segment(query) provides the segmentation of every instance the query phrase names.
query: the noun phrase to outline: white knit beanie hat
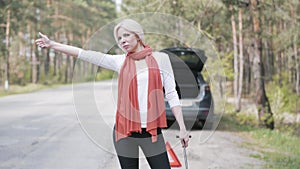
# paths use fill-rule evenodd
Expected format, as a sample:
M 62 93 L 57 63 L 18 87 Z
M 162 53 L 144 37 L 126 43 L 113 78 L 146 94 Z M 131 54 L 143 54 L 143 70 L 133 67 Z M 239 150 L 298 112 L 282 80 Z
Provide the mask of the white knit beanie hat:
M 114 37 L 117 43 L 118 43 L 118 39 L 117 34 L 118 29 L 121 27 L 129 31 L 130 32 L 134 33 L 138 36 L 141 41 L 143 45 L 145 45 L 144 36 L 143 28 L 142 27 L 139 23 L 132 19 L 124 19 L 124 20 L 117 24 L 114 29 Z

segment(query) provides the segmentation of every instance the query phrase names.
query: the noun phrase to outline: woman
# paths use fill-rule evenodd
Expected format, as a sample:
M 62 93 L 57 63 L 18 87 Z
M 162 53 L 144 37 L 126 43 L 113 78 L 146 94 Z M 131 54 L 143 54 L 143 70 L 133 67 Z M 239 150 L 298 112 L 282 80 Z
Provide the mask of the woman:
M 114 36 L 116 41 L 119 46 L 127 54 L 119 55 L 110 55 L 97 52 L 84 50 L 79 48 L 59 43 L 49 40 L 47 36 L 39 33 L 40 38 L 36 40 L 36 44 L 40 47 L 45 48 L 50 48 L 92 63 L 105 68 L 113 70 L 119 73 L 118 88 L 118 97 L 116 117 L 116 121 L 113 135 L 115 148 L 119 159 L 120 164 L 123 169 L 138 169 L 138 154 L 140 146 L 148 162 L 152 169 L 169 169 L 170 167 L 164 140 L 161 129 L 167 127 L 164 100 L 163 86 L 165 91 L 165 96 L 175 116 L 180 128 L 180 132 L 179 136 L 181 140 L 182 146 L 188 147 L 189 137 L 183 119 L 182 112 L 178 96 L 175 87 L 174 75 L 168 55 L 160 52 L 152 52 L 152 49 L 145 43 L 143 30 L 140 24 L 131 19 L 125 19 L 114 27 Z

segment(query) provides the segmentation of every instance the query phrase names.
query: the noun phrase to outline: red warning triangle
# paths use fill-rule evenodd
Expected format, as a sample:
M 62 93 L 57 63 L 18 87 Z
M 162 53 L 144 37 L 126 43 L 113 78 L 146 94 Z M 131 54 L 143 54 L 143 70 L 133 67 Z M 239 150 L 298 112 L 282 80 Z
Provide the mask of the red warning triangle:
M 166 147 L 168 154 L 172 159 L 171 161 L 170 159 L 170 166 L 173 167 L 180 167 L 182 166 L 178 158 L 171 147 L 169 143 L 170 142 L 166 142 Z

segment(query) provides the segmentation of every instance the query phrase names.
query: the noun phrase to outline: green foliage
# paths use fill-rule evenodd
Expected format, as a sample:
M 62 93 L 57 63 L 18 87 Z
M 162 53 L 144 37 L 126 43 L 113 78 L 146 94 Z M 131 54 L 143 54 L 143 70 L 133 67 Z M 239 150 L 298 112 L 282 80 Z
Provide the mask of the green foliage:
M 113 78 L 114 72 L 110 70 L 104 69 L 100 69 L 100 71 L 98 71 L 95 77 L 95 81 L 98 81 L 105 80 Z
M 252 31 L 253 24 L 251 20 L 252 15 L 248 5 L 248 1 L 240 0 L 217 0 L 213 1 L 209 0 L 161 0 L 122 0 L 122 11 L 117 14 L 114 0 L 69 0 L 61 1 L 57 0 L 45 1 L 38 1 L 26 0 L 18 1 L 8 0 L 6 1 L 0 1 L 0 37 L 5 40 L 5 33 L 6 13 L 8 9 L 12 9 L 11 22 L 11 40 L 16 42 L 12 48 L 10 53 L 15 53 L 12 57 L 11 70 L 20 71 L 25 75 L 20 76 L 21 73 L 11 73 L 11 83 L 15 83 L 26 84 L 31 82 L 31 65 L 25 62 L 30 62 L 30 52 L 35 53 L 33 41 L 37 36 L 37 32 L 41 31 L 47 34 L 50 38 L 60 42 L 82 47 L 95 31 L 117 18 L 144 12 L 154 12 L 164 13 L 177 16 L 186 20 L 194 26 L 194 28 L 202 32 L 212 40 L 221 60 L 227 80 L 231 81 L 234 77 L 233 71 L 232 32 L 230 16 L 233 12 L 237 23 L 238 9 L 243 9 L 244 56 L 247 60 L 247 68 L 250 73 L 252 59 L 247 50 L 251 47 L 253 34 Z M 298 61 L 299 68 L 299 52 L 298 56 L 294 56 L 292 44 L 296 43 L 299 51 L 299 14 L 300 5 L 299 1 L 295 0 L 282 1 L 278 0 L 266 0 L 259 2 L 261 27 L 261 37 L 264 43 L 262 47 L 264 60 L 270 60 L 266 63 L 261 63 L 271 70 L 268 80 L 277 75 L 273 80 L 281 85 L 268 84 L 266 90 L 271 101 L 272 110 L 275 109 L 274 114 L 281 112 L 298 113 L 299 97 L 294 94 L 295 84 L 295 74 L 296 66 L 295 61 Z M 63 58 L 61 66 L 57 75 L 53 75 L 54 67 L 52 59 L 49 64 L 50 71 L 48 75 L 44 75 L 45 52 L 39 51 L 37 53 L 40 58 L 40 83 L 55 83 L 64 81 L 64 73 L 66 61 Z M 188 46 L 191 44 L 183 44 L 177 39 L 172 39 L 163 35 L 157 35 L 147 34 L 146 39 L 153 48 L 158 50 L 166 47 L 175 46 Z M 2 85 L 4 80 L 5 56 L 6 51 L 5 43 L 0 43 L 0 85 Z M 22 44 L 26 47 L 27 54 L 19 56 L 20 47 Z M 247 82 L 253 81 L 252 76 L 248 72 Z M 81 71 L 90 72 L 91 67 L 88 67 Z M 21 57 L 26 57 L 20 59 L 20 62 L 12 60 Z M 233 5 L 233 11 L 229 10 L 229 5 Z M 204 72 L 206 76 L 212 75 Z M 208 58 L 208 63 L 213 61 Z M 23 60 L 25 65 L 20 64 Z M 166 19 L 161 22 L 168 22 Z M 156 25 L 163 25 L 160 22 Z M 53 55 L 53 51 L 49 52 Z
M 289 113 L 294 114 L 299 113 L 297 109 L 300 109 L 296 107 L 299 106 L 300 100 L 299 96 L 290 89 L 293 88 L 292 84 L 288 83 L 288 81 L 283 78 L 282 81 L 283 85 L 278 84 L 274 82 L 269 82 L 267 88 L 271 90 L 267 90 L 272 110 L 275 115 L 280 115 L 283 113 Z
M 258 126 L 255 114 L 253 112 L 249 113 L 246 112 L 246 110 L 242 109 L 242 111 L 238 112 L 236 112 L 235 105 L 232 103 L 227 103 L 225 106 L 225 112 L 222 116 L 222 119 L 220 123 L 219 128 L 221 130 L 225 130 L 239 132 L 243 131 L 246 132 L 255 131 L 257 128 L 258 130 L 260 129 L 256 127 Z
M 237 113 L 236 116 L 237 121 L 239 121 L 239 124 L 242 125 L 246 125 L 257 126 L 258 124 L 257 118 L 256 115 L 252 114 L 248 114 L 241 112 L 239 113 Z
M 70 82 L 70 80 L 66 79 L 65 70 L 70 68 L 66 66 L 66 60 L 64 57 L 60 62 L 60 64 L 56 63 L 56 68 L 58 72 L 54 75 L 54 56 L 61 57 L 50 51 L 51 56 L 48 64 L 50 70 L 48 74 L 44 74 L 45 70 L 44 66 L 46 61 L 45 57 L 46 52 L 39 50 L 37 51 L 34 41 L 37 37 L 37 32 L 42 32 L 50 37 L 49 38 L 59 42 L 65 43 L 81 47 L 92 34 L 94 32 L 109 22 L 116 18 L 115 3 L 111 0 L 104 0 L 100 1 L 94 0 L 72 0 L 60 1 L 56 0 L 46 1 L 34 1 L 30 0 L 16 1 L 1 1 L 2 5 L 0 7 L 0 37 L 2 37 L 1 41 L 4 41 L 6 34 L 7 11 L 11 9 L 10 24 L 10 36 L 9 38 L 11 43 L 9 63 L 10 63 L 9 76 L 10 74 L 9 84 L 15 84 L 24 85 L 32 82 L 32 70 L 34 69 L 31 64 L 34 55 L 39 61 L 39 69 L 36 69 L 39 73 L 37 78 L 39 79 L 38 83 L 42 83 L 46 84 Z M 2 86 L 4 79 L 4 74 L 6 59 L 6 48 L 5 43 L 0 43 L 0 85 Z
M 258 145 L 260 150 L 264 155 L 262 159 L 266 160 L 266 168 L 279 169 L 283 168 L 287 169 L 291 169 L 298 168 L 300 165 L 300 149 L 299 145 L 300 139 L 299 137 L 294 136 L 284 133 L 276 131 L 272 131 L 264 129 L 260 129 L 258 130 L 254 130 L 250 132 L 250 135 L 254 138 L 255 138 L 257 145 Z
M 26 71 L 29 66 L 29 63 L 27 59 L 23 58 L 18 58 L 20 59 L 14 60 L 17 62 L 10 62 L 11 64 L 10 66 L 14 68 L 11 72 L 11 77 L 10 81 L 14 84 L 24 85 L 28 82 L 25 77 L 26 75 Z
M 276 127 L 277 130 L 282 132 L 300 136 L 300 123 L 296 121 L 296 116 L 300 113 L 299 109 L 300 103 L 300 99 L 298 95 L 290 90 L 293 87 L 291 83 L 290 85 L 283 77 L 283 85 L 280 85 L 274 82 L 268 84 L 267 88 L 271 90 L 268 90 L 268 94 L 272 110 L 274 114 L 274 116 Z
M 296 136 L 286 131 L 275 130 L 271 130 L 263 128 L 259 128 L 249 122 L 253 117 L 247 118 L 247 115 L 241 115 L 241 113 L 235 113 L 235 109 L 233 104 L 226 104 L 226 113 L 222 117 L 221 123 L 219 125 L 218 129 L 221 130 L 234 131 L 241 134 L 242 136 L 246 136 L 247 138 L 251 137 L 251 142 L 243 144 L 248 148 L 257 150 L 260 154 L 251 155 L 251 157 L 260 159 L 265 161 L 263 168 L 278 169 L 283 169 L 281 168 L 290 169 L 297 169 L 300 165 L 300 149 L 299 145 L 300 139 L 299 137 L 300 135 Z M 243 122 L 243 118 L 245 122 Z M 299 130 L 299 123 L 298 128 Z
M 232 104 L 228 103 L 227 105 L 226 103 L 226 118 L 228 118 L 238 124 L 236 125 L 243 126 L 258 126 L 258 123 L 256 114 L 252 112 L 249 113 L 244 110 L 244 109 L 239 112 L 236 112 L 235 106 Z
M 224 69 L 224 74 L 225 74 L 227 79 L 230 81 L 232 81 L 234 77 L 233 64 L 233 52 L 228 52 L 230 53 L 225 53 L 223 57 L 221 58 L 223 67 Z

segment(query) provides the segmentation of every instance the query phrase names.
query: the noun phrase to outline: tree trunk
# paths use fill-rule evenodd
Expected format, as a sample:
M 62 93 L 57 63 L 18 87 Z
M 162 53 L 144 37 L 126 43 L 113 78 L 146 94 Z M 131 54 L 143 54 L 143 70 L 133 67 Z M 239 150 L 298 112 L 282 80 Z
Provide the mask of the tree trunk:
M 233 5 L 230 5 L 229 8 L 231 12 L 231 18 L 232 34 L 233 42 L 234 60 L 234 81 L 233 90 L 234 94 L 235 102 L 236 111 L 240 111 L 240 108 L 238 98 L 238 55 L 237 40 L 236 25 L 235 21 Z
M 241 6 L 239 9 L 239 75 L 238 94 L 238 100 L 237 107 L 239 112 L 241 108 L 241 101 L 243 85 L 244 62 L 243 53 L 244 52 L 243 47 L 243 31 L 242 33 L 243 28 L 242 13 L 243 12 Z
M 48 49 L 47 48 L 46 53 L 44 64 L 44 71 L 45 77 L 47 80 L 48 74 L 49 76 L 50 64 L 50 49 Z
M 39 67 L 40 62 L 39 59 L 37 46 L 33 43 L 29 45 L 31 45 L 31 53 L 32 57 L 30 58 L 32 58 L 31 62 L 32 66 L 32 83 L 37 84 L 39 81 L 40 72 L 39 74 L 40 69 L 40 65 Z M 36 34 L 36 29 L 32 30 L 31 28 L 31 37 L 37 37 L 35 36 Z
M 53 2 L 55 3 L 54 6 L 54 19 L 53 23 L 55 27 L 59 27 L 58 22 L 58 17 L 57 19 L 58 13 L 58 3 L 57 1 Z M 60 56 L 58 55 L 61 55 L 57 52 L 55 52 L 54 60 L 53 63 L 54 61 L 53 65 L 54 67 L 53 76 L 57 76 L 58 72 L 59 73 L 57 69 L 57 65 L 58 59 Z M 56 31 L 54 34 L 54 39 L 59 42 L 60 41 L 59 37 L 59 33 Z M 49 2 L 48 6 L 50 4 Z
M 46 53 L 44 64 L 44 69 L 45 79 L 47 80 L 49 75 L 50 65 L 50 49 L 48 49 L 47 48 Z M 50 11 L 51 3 L 51 1 L 49 0 L 47 0 L 46 5 L 48 10 Z M 47 16 L 49 19 L 50 15 L 50 14 L 48 14 Z
M 245 76 L 245 94 L 249 95 L 250 93 L 251 95 L 251 87 L 254 86 L 250 83 L 252 83 L 251 80 L 252 73 L 250 72 L 252 72 L 251 67 L 251 60 L 250 62 L 251 52 L 249 51 L 251 47 L 252 46 L 248 46 L 246 52 L 246 54 L 244 58 L 244 64 L 245 62 L 244 66 L 245 74 L 244 72 Z
M 300 77 L 299 62 L 298 53 L 297 49 L 298 51 L 296 40 L 295 38 L 294 45 L 294 50 L 295 62 L 296 72 L 295 85 L 295 89 L 298 96 L 299 94 L 299 85 Z
M 7 9 L 7 13 L 6 30 L 6 58 L 5 75 L 5 88 L 7 91 L 9 87 L 10 71 L 10 61 L 9 63 L 10 55 L 10 31 L 11 13 L 11 9 L 9 8 Z
M 57 57 L 57 52 L 54 52 L 53 65 L 53 76 L 56 76 L 57 75 L 57 71 L 56 67 L 57 59 L 58 55 Z
M 268 49 L 267 53 L 269 60 L 269 66 L 270 76 L 271 76 L 275 74 L 275 59 L 273 43 L 273 38 L 269 38 L 271 39 L 267 40 L 267 47 L 268 45 L 267 51 Z M 274 31 L 273 26 L 274 26 L 271 21 L 269 21 L 268 28 L 269 30 L 268 31 L 272 34 L 274 34 Z M 273 78 L 271 77 L 270 77 L 271 79 Z
M 278 83 L 281 88 L 282 86 L 282 74 L 283 70 L 282 61 L 282 50 L 280 49 L 277 53 L 276 61 L 277 65 L 277 73 L 276 71 L 278 78 L 277 76 L 278 81 L 277 79 L 277 85 Z M 278 35 L 280 31 L 282 31 L 283 30 L 282 21 L 279 21 L 277 28 L 275 28 L 276 30 L 276 35 Z
M 74 57 L 68 56 L 67 55 L 66 62 L 65 77 L 65 83 L 67 83 L 71 82 L 71 77 L 72 65 L 71 63 L 73 62 L 72 58 Z M 68 45 L 72 45 L 73 38 L 73 34 L 71 32 L 67 32 L 66 34 L 67 40 L 68 38 L 67 43 Z
M 295 32 L 293 42 L 293 52 L 294 58 L 293 56 L 293 61 L 295 65 L 295 76 L 294 74 L 295 88 L 296 94 L 299 95 L 299 83 L 300 79 L 299 70 L 298 48 L 297 41 L 299 36 L 298 32 L 299 31 Z M 297 18 L 295 5 L 291 2 L 290 6 L 291 10 L 292 23 L 293 25 L 297 25 Z
M 250 8 L 252 15 L 252 19 L 254 35 L 253 48 L 254 46 L 253 57 L 254 55 L 253 62 L 253 68 L 256 91 L 255 94 L 256 94 L 256 98 L 255 100 L 258 111 L 259 124 L 261 127 L 265 127 L 270 129 L 274 129 L 274 121 L 273 114 L 271 110 L 270 104 L 266 95 L 264 81 L 264 75 L 262 58 L 261 53 L 262 55 L 262 40 L 260 35 L 261 33 L 260 22 L 259 20 L 260 16 L 258 6 L 258 0 L 250 0 Z
M 33 43 L 34 47 L 35 55 L 34 53 L 35 57 L 35 61 L 34 65 L 35 63 L 36 73 L 36 80 L 35 82 L 36 84 L 39 83 L 40 79 L 40 59 L 37 46 L 34 44 Z M 36 37 L 36 33 L 34 33 L 34 37 Z M 35 32 L 37 32 L 36 30 Z
M 32 60 L 31 58 L 32 72 L 32 83 L 36 84 L 38 82 L 37 78 L 38 80 L 37 74 L 38 76 L 37 61 L 36 54 L 34 44 L 31 44 L 31 54 L 32 58 L 31 56 Z
M 66 57 L 66 61 L 65 76 L 64 83 L 66 83 L 67 84 L 69 80 L 69 74 L 70 60 L 70 56 L 68 56 Z
M 60 83 L 61 82 L 63 74 L 62 69 L 62 62 L 63 56 L 61 52 L 57 52 L 56 50 L 55 54 L 54 65 L 54 75 L 59 77 L 57 77 L 57 79 Z M 60 41 L 60 34 L 58 33 L 54 34 L 57 35 L 56 41 Z

